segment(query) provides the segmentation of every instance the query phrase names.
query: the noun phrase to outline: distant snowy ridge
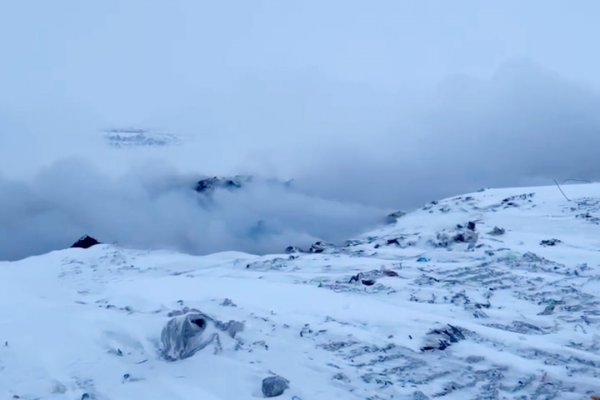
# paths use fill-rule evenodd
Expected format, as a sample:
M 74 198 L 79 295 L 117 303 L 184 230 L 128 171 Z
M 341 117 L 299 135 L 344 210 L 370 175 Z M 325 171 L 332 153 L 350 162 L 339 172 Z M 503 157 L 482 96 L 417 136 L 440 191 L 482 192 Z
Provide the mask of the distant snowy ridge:
M 142 146 L 146 147 L 175 145 L 181 143 L 181 138 L 173 134 L 169 133 L 155 132 L 150 130 L 138 128 L 114 128 L 104 131 L 104 137 L 109 145 L 117 148 Z
M 134 250 L 100 244 L 87 249 L 69 249 L 0 265 L 0 397 L 28 399 L 251 399 L 273 394 L 286 400 L 335 399 L 387 400 L 406 399 L 589 399 L 600 393 L 600 183 L 563 186 L 568 202 L 555 186 L 487 190 L 434 202 L 406 215 L 397 214 L 397 222 L 356 237 L 341 246 L 323 243 L 306 252 L 258 256 L 234 251 L 196 257 L 167 251 Z M 173 353 L 171 343 L 186 351 Z

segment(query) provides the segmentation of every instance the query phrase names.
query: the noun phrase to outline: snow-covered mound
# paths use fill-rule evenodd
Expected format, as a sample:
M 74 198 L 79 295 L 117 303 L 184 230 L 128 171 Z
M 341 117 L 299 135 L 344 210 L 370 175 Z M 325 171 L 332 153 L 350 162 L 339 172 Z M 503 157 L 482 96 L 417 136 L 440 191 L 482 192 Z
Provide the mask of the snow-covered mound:
M 131 250 L 99 244 L 89 249 L 70 249 L 0 265 L 0 398 L 41 399 L 249 399 L 275 395 L 282 399 L 308 400 L 321 399 L 587 399 L 600 392 L 600 183 L 563 187 L 571 201 L 567 201 L 556 187 L 488 190 L 429 204 L 421 209 L 398 218 L 398 222 L 349 241 L 346 246 L 317 245 L 318 251 L 262 256 L 230 252 L 201 257 L 165 252 Z

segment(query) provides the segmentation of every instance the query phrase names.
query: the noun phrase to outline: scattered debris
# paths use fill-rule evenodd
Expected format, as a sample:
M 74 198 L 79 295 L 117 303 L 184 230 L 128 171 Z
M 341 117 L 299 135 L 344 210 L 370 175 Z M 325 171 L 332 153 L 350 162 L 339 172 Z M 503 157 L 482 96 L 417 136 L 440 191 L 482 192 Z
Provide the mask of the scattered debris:
M 440 329 L 434 329 L 427 333 L 428 339 L 428 343 L 419 350 L 423 351 L 444 350 L 452 344 L 465 339 L 465 336 L 462 329 L 449 324 L 445 327 Z
M 382 268 L 378 270 L 372 270 L 364 273 L 360 272 L 353 276 L 349 279 L 348 283 L 361 283 L 366 286 L 373 286 L 376 282 L 377 279 L 385 277 L 399 277 L 398 273 L 394 271 L 389 269 Z
M 357 274 L 352 276 L 349 281 L 348 283 L 352 283 L 359 282 L 361 280 L 364 275 L 362 272 L 361 272 Z
M 518 207 L 523 204 L 522 203 L 526 202 L 528 203 L 532 203 L 532 198 L 534 197 L 535 193 L 525 193 L 527 194 L 516 195 L 505 198 L 501 201 L 501 203 L 504 207 L 505 208 L 514 207 Z
M 504 235 L 505 233 L 505 229 L 497 226 L 493 226 L 495 227 L 489 232 L 487 233 L 490 235 L 497 236 Z
M 238 306 L 230 299 L 229 298 L 225 298 L 222 303 L 220 303 L 221 306 L 236 307 Z
M 555 238 L 551 239 L 543 240 L 540 242 L 540 245 L 545 247 L 550 246 L 554 246 L 560 243 L 562 243 L 562 241 L 558 239 L 554 239 Z
M 435 242 L 434 240 L 432 244 L 436 247 L 441 247 L 448 248 L 453 244 L 460 243 L 464 243 L 468 244 L 468 249 L 473 249 L 478 241 L 478 233 L 473 230 L 474 229 L 469 229 L 469 225 L 465 226 L 458 224 L 454 231 L 444 231 L 437 233 Z M 471 225 L 471 227 L 475 227 Z
M 538 315 L 552 315 L 554 312 L 557 306 L 564 304 L 564 301 L 558 301 L 551 299 L 548 304 L 543 311 L 537 314 Z
M 340 372 L 341 373 L 337 373 L 331 378 L 334 380 L 340 381 L 346 383 L 350 383 L 351 381 L 349 377 L 345 374 Z

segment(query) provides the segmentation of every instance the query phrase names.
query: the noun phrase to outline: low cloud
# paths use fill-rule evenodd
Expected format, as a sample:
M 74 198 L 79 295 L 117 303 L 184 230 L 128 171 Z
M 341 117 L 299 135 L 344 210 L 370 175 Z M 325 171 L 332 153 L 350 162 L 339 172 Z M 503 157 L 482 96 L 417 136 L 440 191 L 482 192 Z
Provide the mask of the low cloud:
M 321 239 L 340 241 L 358 233 L 367 226 L 374 226 L 382 220 L 385 211 L 381 209 L 323 199 L 301 193 L 282 185 L 265 181 L 254 181 L 237 190 L 218 189 L 208 196 L 194 191 L 195 178 L 155 167 L 117 177 L 104 174 L 88 163 L 78 160 L 59 161 L 28 182 L 0 179 L 0 259 L 14 259 L 67 247 L 83 234 L 90 234 L 105 242 L 143 248 L 165 248 L 199 254 L 232 249 L 258 253 L 283 251 L 289 244 L 304 246 Z
M 297 172 L 300 181 L 310 191 L 319 195 L 389 207 L 415 207 L 427 201 L 485 187 L 536 185 L 552 184 L 553 178 L 560 181 L 572 178 L 592 180 L 600 179 L 600 160 L 597 155 L 600 143 L 600 94 L 592 88 L 570 81 L 530 63 L 521 61 L 508 64 L 487 79 L 457 76 L 447 79 L 413 105 L 398 108 L 399 124 L 373 136 L 364 131 L 361 144 L 333 155 L 333 147 L 320 154 L 321 161 L 303 165 Z
M 5 118 L 2 130 L 13 134 L 3 136 L 2 160 L 5 177 L 0 182 L 0 258 L 12 259 L 68 246 L 82 234 L 94 235 L 104 241 L 145 248 L 170 248 L 198 254 L 231 249 L 260 253 L 280 251 L 290 244 L 304 246 L 315 240 L 341 241 L 375 226 L 389 210 L 414 208 L 430 200 L 489 187 L 547 184 L 571 178 L 594 180 L 600 178 L 600 162 L 597 153 L 600 143 L 600 94 L 591 87 L 569 80 L 533 64 L 523 61 L 510 63 L 488 78 L 453 75 L 428 92 L 388 93 L 367 86 L 335 82 L 315 77 L 271 85 L 264 79 L 239 87 L 233 103 L 224 94 L 203 105 L 206 115 L 211 115 L 209 136 L 206 123 L 193 118 L 196 113 L 163 115 L 163 121 L 176 120 L 175 128 L 166 130 L 187 135 L 183 143 L 159 148 L 111 148 L 101 141 L 100 129 L 87 137 L 75 122 L 63 129 L 58 116 L 48 125 L 46 119 L 33 119 L 27 130 Z M 262 182 L 238 192 L 218 191 L 210 203 L 203 202 L 192 189 L 199 174 L 233 174 L 237 173 L 294 180 L 293 191 Z M 5 171 L 20 165 L 38 173 L 23 177 Z M 91 161 L 55 161 L 70 155 L 85 157 Z M 261 101 L 251 102 L 252 95 Z

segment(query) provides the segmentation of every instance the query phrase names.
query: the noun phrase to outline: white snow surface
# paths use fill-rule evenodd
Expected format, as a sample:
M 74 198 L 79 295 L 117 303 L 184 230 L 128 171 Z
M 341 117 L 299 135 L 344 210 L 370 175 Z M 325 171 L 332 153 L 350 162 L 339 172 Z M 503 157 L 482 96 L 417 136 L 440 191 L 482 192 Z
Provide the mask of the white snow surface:
M 218 400 L 262 398 L 261 379 L 278 374 L 291 383 L 280 399 L 310 400 L 319 399 L 588 399 L 600 392 L 600 184 L 565 185 L 568 202 L 555 187 L 492 189 L 431 203 L 391 224 L 350 241 L 344 246 L 325 246 L 324 252 L 256 256 L 234 251 L 198 257 L 164 251 L 131 250 L 111 245 L 99 245 L 89 249 L 68 249 L 14 262 L 0 262 L 0 399 L 187 399 Z M 222 322 L 233 320 L 245 323 L 234 341 L 221 331 L 221 349 L 210 345 L 185 360 L 166 361 L 161 351 L 161 331 L 174 313 L 195 309 Z M 461 332 L 455 343 L 441 332 L 450 326 Z M 489 234 L 495 226 L 505 229 L 504 235 Z M 466 228 L 468 221 L 476 222 L 475 232 Z M 548 239 L 560 239 L 553 245 L 539 244 Z

